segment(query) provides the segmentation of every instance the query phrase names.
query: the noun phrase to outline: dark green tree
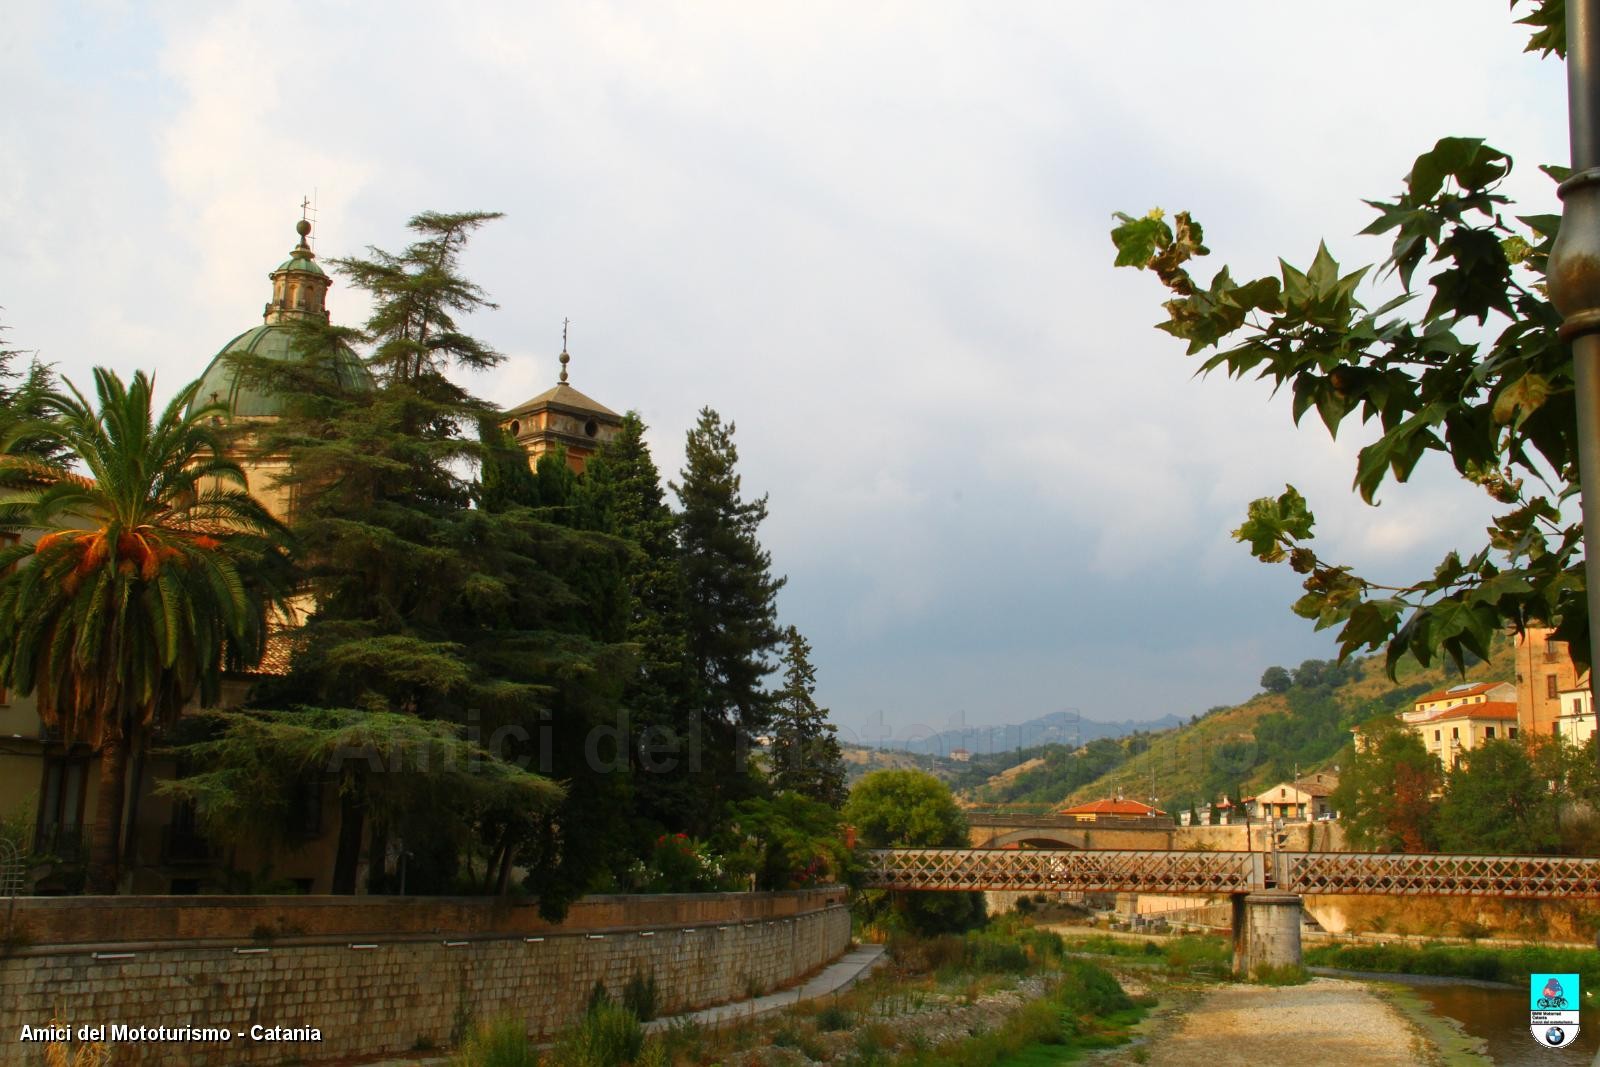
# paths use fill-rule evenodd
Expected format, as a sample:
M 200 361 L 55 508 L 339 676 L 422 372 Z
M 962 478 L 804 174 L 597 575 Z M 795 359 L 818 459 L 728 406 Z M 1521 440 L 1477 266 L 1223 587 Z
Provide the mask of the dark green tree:
M 1280 666 L 1273 666 L 1266 669 L 1260 680 L 1260 684 L 1263 690 L 1274 693 L 1284 693 L 1292 686 L 1292 680 L 1288 670 Z
M 811 646 L 794 626 L 786 629 L 783 662 L 784 681 L 776 696 L 776 710 L 769 753 L 772 783 L 776 789 L 791 791 L 837 808 L 843 805 L 848 795 L 843 762 L 835 726 L 829 721 L 829 710 L 819 707 L 814 698 L 816 672 L 810 661 Z
M 1286 562 L 1306 579 L 1294 610 L 1321 628 L 1338 627 L 1341 655 L 1386 645 L 1390 673 L 1407 652 L 1426 665 L 1441 652 L 1461 668 L 1471 656 L 1487 658 L 1491 637 L 1508 624 L 1548 623 L 1581 661 L 1589 651 L 1580 526 L 1572 503 L 1578 491 L 1571 349 L 1558 333 L 1561 317 L 1546 297 L 1545 269 L 1560 217 L 1540 211 L 1519 214 L 1500 189 L 1513 166 L 1509 156 L 1477 139 L 1449 136 L 1415 159 L 1398 197 L 1369 201 L 1377 216 L 1362 233 L 1394 236 L 1381 264 L 1346 270 L 1321 246 L 1304 269 L 1282 260 L 1277 274 L 1237 281 L 1226 267 L 1206 282 L 1190 274 L 1194 259 L 1207 254 L 1200 225 L 1187 214 L 1118 215 L 1116 264 L 1152 270 L 1171 293 L 1160 328 L 1187 343 L 1188 354 L 1205 356 L 1200 369 L 1268 379 L 1290 398 L 1294 420 L 1313 410 L 1332 434 L 1353 416 L 1378 428 L 1356 461 L 1355 488 L 1369 504 L 1389 480 L 1404 482 L 1429 451 L 1445 454 L 1461 477 L 1482 488 L 1492 503 L 1485 545 L 1447 554 L 1431 574 L 1380 584 L 1320 556 L 1312 545 L 1314 516 L 1297 489 L 1255 501 L 1235 536 L 1264 562 Z M 1536 28 L 1528 50 L 1565 52 L 1559 0 L 1533 0 L 1523 21 Z M 1369 308 L 1372 278 L 1398 278 L 1403 293 Z M 1549 165 L 1541 169 L 1558 181 L 1568 170 Z
M 468 234 L 492 215 L 420 215 L 410 223 L 418 239 L 401 254 L 372 249 L 368 259 L 335 261 L 360 286 L 371 290 L 375 307 L 364 332 L 308 326 L 301 329 L 299 361 L 238 360 L 241 373 L 282 399 L 283 416 L 261 431 L 266 447 L 290 457 L 295 529 L 304 545 L 305 587 L 316 607 L 300 631 L 291 676 L 259 693 L 255 703 L 325 732 L 345 730 L 342 709 L 437 724 L 503 762 L 520 763 L 568 785 L 563 796 L 519 787 L 513 803 L 488 803 L 482 791 L 440 792 L 437 777 L 417 762 L 387 769 L 368 746 L 337 748 L 324 772 L 338 782 L 341 814 L 333 890 L 352 893 L 364 849 L 372 892 L 397 889 L 400 856 L 418 857 L 407 868 L 408 891 L 436 892 L 458 887 L 506 891 L 513 868 L 524 866 L 547 914 L 557 915 L 573 897 L 610 881 L 612 868 L 626 864 L 627 778 L 606 760 L 603 730 L 614 721 L 631 661 L 624 647 L 623 544 L 551 518 L 570 514 L 487 427 L 495 413 L 449 377 L 448 370 L 493 365 L 494 350 L 461 332 L 453 316 L 490 305 L 480 289 L 460 276 L 458 258 Z M 370 345 L 377 387 L 367 389 L 326 372 L 341 344 Z M 300 737 L 287 727 L 267 736 Z
M 907 847 L 970 847 L 968 824 L 946 786 L 933 776 L 910 770 L 884 770 L 871 772 L 856 783 L 842 813 L 847 824 L 855 826 L 860 844 L 870 848 Z M 983 893 L 934 893 L 866 891 L 860 897 L 862 915 L 927 934 L 968 929 L 985 921 L 985 909 Z
M 1457 765 L 1449 773 L 1438 813 L 1438 844 L 1443 851 L 1509 854 L 1554 851 L 1559 844 L 1558 797 L 1536 767 L 1529 749 L 1519 740 L 1494 739 L 1463 752 Z
M 51 368 L 30 355 L 26 370 L 18 369 L 15 364 L 28 353 L 12 347 L 5 339 L 6 327 L 0 325 L 0 452 L 23 457 L 49 465 L 57 465 L 67 457 L 68 451 L 54 435 L 40 432 L 38 424 L 50 417 L 45 399 L 54 392 L 57 384 Z
M 776 595 L 786 579 L 772 576 L 770 556 L 759 542 L 758 529 L 767 514 L 766 496 L 747 501 L 742 495 L 733 423 L 724 425 L 718 413 L 706 407 L 687 436 L 685 465 L 679 482 L 672 485 L 681 505 L 677 526 L 685 601 L 687 649 L 702 707 L 696 737 L 700 772 L 713 794 L 736 800 L 753 787 L 747 764 L 751 741 L 771 722 L 772 701 L 762 682 L 776 664 L 769 658 L 783 638 L 777 623 Z
M 626 638 L 637 648 L 637 668 L 624 694 L 634 752 L 634 792 L 640 844 L 646 846 L 661 832 L 684 832 L 706 837 L 716 828 L 719 812 L 709 779 L 693 772 L 699 756 L 701 702 L 696 675 L 689 659 L 685 589 L 677 539 L 677 520 L 666 503 L 660 475 L 644 437 L 646 427 L 635 411 L 625 415 L 620 431 L 589 460 L 578 493 L 580 524 L 625 540 L 632 548 L 624 569 L 629 596 Z
M 1434 850 L 1438 841 L 1437 796 L 1443 784 L 1443 772 L 1437 758 L 1428 752 L 1416 733 L 1392 717 L 1386 716 L 1362 725 L 1363 747 L 1348 761 L 1332 799 L 1335 809 L 1339 811 L 1348 835 L 1359 846 L 1377 851 L 1425 852 Z

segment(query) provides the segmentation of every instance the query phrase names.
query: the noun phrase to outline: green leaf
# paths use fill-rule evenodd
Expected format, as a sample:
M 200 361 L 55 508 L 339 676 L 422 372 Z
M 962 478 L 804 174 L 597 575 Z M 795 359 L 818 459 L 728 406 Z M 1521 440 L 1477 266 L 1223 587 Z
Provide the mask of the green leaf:
M 1311 538 L 1315 518 L 1307 508 L 1305 498 L 1290 484 L 1278 498 L 1264 497 L 1249 504 L 1247 519 L 1232 535 L 1236 541 L 1249 543 L 1252 554 L 1266 562 L 1275 562 L 1285 557 L 1283 543 Z
M 1159 208 L 1139 219 L 1120 212 L 1114 216 L 1122 222 L 1110 234 L 1117 251 L 1114 266 L 1132 266 L 1144 269 L 1159 249 L 1167 247 L 1172 243 L 1172 232 L 1159 213 Z

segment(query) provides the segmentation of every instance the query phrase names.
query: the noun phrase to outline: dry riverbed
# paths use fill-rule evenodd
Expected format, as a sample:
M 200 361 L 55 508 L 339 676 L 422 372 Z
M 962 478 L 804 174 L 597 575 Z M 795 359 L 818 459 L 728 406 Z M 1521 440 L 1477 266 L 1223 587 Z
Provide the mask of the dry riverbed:
M 1110 1053 L 1100 1062 L 1119 1065 L 1140 1063 L 1153 1067 L 1257 1067 L 1263 1064 L 1343 1064 L 1367 1067 L 1402 1067 L 1439 1062 L 1432 1044 L 1400 1011 L 1371 989 L 1357 982 L 1318 978 L 1303 985 L 1278 987 L 1228 983 L 1198 991 L 1160 1009 L 1135 1048 Z

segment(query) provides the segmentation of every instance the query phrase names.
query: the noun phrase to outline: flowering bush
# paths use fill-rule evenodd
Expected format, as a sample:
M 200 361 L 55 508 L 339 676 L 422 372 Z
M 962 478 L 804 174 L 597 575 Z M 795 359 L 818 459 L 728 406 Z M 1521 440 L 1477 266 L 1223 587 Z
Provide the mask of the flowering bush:
M 716 891 L 728 888 L 730 879 L 719 857 L 703 842 L 681 833 L 661 835 L 656 841 L 648 863 L 637 863 L 630 873 L 636 889 L 645 892 L 699 892 Z

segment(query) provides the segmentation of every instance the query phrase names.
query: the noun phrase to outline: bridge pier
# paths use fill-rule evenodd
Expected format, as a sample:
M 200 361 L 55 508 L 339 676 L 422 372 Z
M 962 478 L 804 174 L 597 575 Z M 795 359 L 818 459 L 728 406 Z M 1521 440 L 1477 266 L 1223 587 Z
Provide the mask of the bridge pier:
M 1274 891 L 1260 891 L 1232 896 L 1233 971 L 1237 975 L 1248 977 L 1261 967 L 1298 965 L 1302 962 L 1301 941 L 1302 902 L 1298 894 Z

